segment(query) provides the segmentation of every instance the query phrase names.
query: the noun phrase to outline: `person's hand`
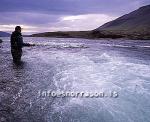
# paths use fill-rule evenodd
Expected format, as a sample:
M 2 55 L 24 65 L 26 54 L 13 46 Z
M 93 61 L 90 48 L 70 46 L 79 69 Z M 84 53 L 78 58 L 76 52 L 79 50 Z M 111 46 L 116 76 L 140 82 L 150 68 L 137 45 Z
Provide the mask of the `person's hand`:
M 36 46 L 36 44 L 30 44 L 30 46 Z

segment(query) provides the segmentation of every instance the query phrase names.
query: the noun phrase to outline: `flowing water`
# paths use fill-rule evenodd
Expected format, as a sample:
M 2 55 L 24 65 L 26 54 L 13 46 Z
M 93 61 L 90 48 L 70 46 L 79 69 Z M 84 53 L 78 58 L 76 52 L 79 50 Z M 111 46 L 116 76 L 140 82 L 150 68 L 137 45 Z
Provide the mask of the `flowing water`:
M 150 122 L 149 116 L 150 112 L 150 41 L 134 40 L 99 40 L 52 38 L 31 38 L 25 37 L 23 41 L 27 42 L 34 43 L 38 46 L 30 47 L 25 47 L 23 50 L 22 62 L 17 65 L 12 62 L 12 58 L 10 52 L 10 45 L 9 38 L 2 38 L 4 42 L 0 44 L 0 122 Z M 100 92 L 106 95 L 99 97 L 90 97 L 86 96 L 74 97 L 57 97 L 40 94 L 43 93 L 47 93 L 47 91 L 62 91 L 67 92 L 98 93 Z M 113 93 L 118 96 L 113 97 L 108 93 Z

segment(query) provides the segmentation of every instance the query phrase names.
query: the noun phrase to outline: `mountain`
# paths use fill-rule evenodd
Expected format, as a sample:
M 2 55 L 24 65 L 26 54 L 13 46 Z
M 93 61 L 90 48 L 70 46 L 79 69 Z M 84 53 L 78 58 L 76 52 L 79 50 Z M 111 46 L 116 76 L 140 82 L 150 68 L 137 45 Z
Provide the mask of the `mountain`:
M 37 34 L 30 35 L 32 36 L 35 37 L 54 37 L 71 38 L 109 38 L 113 38 L 113 39 L 117 38 L 121 38 L 138 39 L 150 39 L 150 5 L 146 5 L 148 6 L 144 6 L 128 14 L 122 16 L 114 20 L 103 25 L 96 29 L 89 31 L 75 31 L 57 32 L 49 32 Z
M 6 32 L 0 31 L 0 37 L 9 37 L 10 35 L 10 34 Z
M 50 32 L 40 33 L 29 35 L 32 37 L 48 37 L 63 38 L 86 38 L 90 39 L 97 38 L 114 38 L 112 39 L 118 38 L 122 38 L 122 37 L 121 35 L 113 34 L 108 33 L 106 34 L 102 32 L 98 32 L 98 36 L 97 37 L 97 32 L 95 31 L 60 31 L 58 32 Z
M 105 24 L 94 30 L 96 32 L 101 32 L 114 34 L 121 35 L 126 37 L 137 38 L 150 39 L 150 5 L 146 5 L 148 6 L 144 6 L 130 13 L 120 17 L 115 20 L 112 21 Z
M 89 31 L 59 31 L 57 32 L 47 32 L 43 33 L 33 34 L 30 36 L 35 37 L 49 37 L 64 38 L 84 38 L 82 37 L 86 38 L 90 38 L 91 33 L 90 35 L 91 32 Z

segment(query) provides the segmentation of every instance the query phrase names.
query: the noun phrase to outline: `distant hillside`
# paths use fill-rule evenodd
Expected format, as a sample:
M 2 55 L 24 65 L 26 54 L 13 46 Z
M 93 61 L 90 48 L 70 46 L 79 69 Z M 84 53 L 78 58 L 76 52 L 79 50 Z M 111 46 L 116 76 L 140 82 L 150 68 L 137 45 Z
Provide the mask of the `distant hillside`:
M 10 34 L 6 32 L 0 31 L 0 37 L 9 37 L 10 35 Z
M 90 38 L 91 34 L 91 32 L 89 31 L 67 31 L 61 32 L 63 31 L 59 31 L 57 32 L 49 32 L 34 34 L 30 36 L 35 37 L 49 37 L 64 38 L 82 38 L 82 37 L 86 38 Z
M 136 10 L 117 19 L 113 21 L 107 23 L 94 30 L 88 31 L 78 31 L 54 32 L 50 32 L 35 34 L 34 34 L 30 36 L 37 37 L 55 37 L 72 38 L 115 38 L 122 38 L 139 39 L 150 39 L 150 5 L 149 5 L 141 7 L 137 10 Z
M 146 5 L 148 6 L 144 6 L 130 13 L 118 18 L 118 19 L 115 20 L 107 23 L 94 30 L 95 31 L 104 32 L 108 33 L 109 32 L 113 34 L 117 34 L 125 36 L 125 37 L 138 38 L 150 39 L 150 5 Z
M 98 37 L 97 35 L 97 31 L 95 36 L 95 32 L 93 31 L 67 31 L 61 32 L 61 31 L 59 32 L 49 32 L 34 34 L 30 36 L 33 37 L 48 37 L 63 38 L 86 38 L 90 39 L 99 38 L 111 38 L 115 39 L 118 38 L 122 38 L 122 36 L 120 35 L 108 34 L 110 33 L 106 34 L 102 32 L 98 32 Z

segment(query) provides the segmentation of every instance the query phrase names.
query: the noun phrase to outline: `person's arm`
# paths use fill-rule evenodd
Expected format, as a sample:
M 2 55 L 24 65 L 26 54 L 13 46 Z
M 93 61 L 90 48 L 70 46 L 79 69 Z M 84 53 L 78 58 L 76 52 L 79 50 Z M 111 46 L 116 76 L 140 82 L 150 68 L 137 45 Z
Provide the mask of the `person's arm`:
M 23 46 L 27 46 L 27 47 L 31 46 L 35 46 L 35 44 L 25 43 L 23 43 Z
M 35 44 L 24 43 L 23 40 L 22 36 L 19 36 L 18 39 L 18 45 L 20 48 L 24 47 L 35 46 Z
M 32 45 L 28 43 L 27 43 L 23 43 L 23 46 L 27 46 L 28 47 Z

